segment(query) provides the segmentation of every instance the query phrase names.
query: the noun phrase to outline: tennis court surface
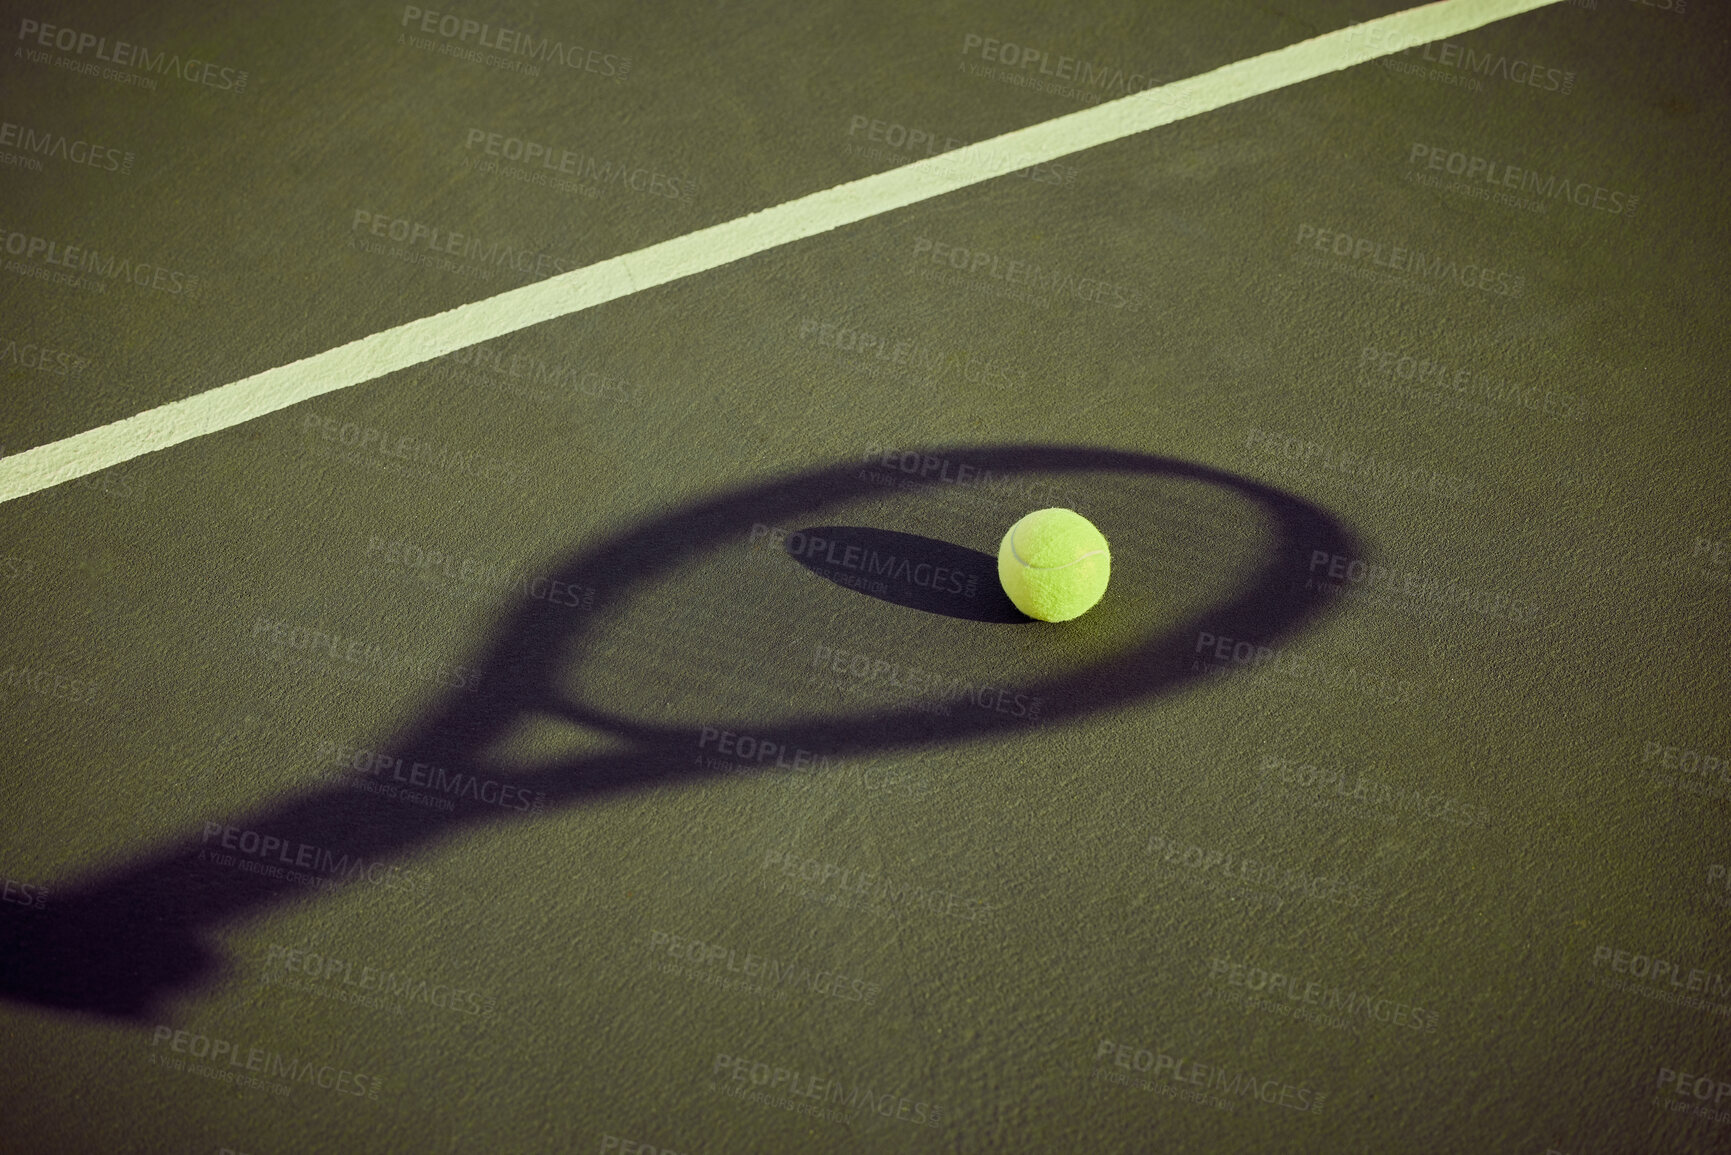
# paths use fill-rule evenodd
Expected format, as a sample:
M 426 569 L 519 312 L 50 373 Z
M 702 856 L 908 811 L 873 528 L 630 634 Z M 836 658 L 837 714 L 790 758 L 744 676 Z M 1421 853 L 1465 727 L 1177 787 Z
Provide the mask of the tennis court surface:
M 1187 116 L 561 314 L 0 503 L 0 1066 L 0 1150 L 81 1152 L 1455 1152 L 1563 1155 L 1731 1148 L 1731 722 L 1727 716 L 1727 17 L 1717 4 L 1559 3 Z M 364 338 L 828 189 L 1229 65 L 1401 11 L 1391 2 L 789 5 L 303 4 L 229 13 L 101 2 L 11 6 L 0 127 L 0 446 L 9 458 Z M 1092 612 L 1059 626 L 1021 619 L 997 586 L 997 543 L 1023 513 L 1052 505 L 1085 513 L 1112 543 L 1112 586 Z

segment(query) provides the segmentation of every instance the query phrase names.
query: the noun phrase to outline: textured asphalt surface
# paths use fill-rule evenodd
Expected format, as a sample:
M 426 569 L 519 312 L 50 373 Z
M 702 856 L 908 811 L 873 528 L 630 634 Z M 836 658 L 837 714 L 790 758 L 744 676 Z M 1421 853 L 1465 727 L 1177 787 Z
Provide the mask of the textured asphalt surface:
M 0 1150 L 779 1153 L 783 1151 L 1706 1152 L 1731 1146 L 1727 656 L 1727 18 L 1715 4 L 1564 4 L 1098 148 L 571 316 L 0 506 L 0 1069 Z M 9 5 L 0 120 L 0 448 L 36 446 L 398 324 L 898 164 L 1396 10 L 1383 4 L 551 5 L 523 1 L 449 9 L 319 3 L 215 14 L 200 6 Z M 1013 520 L 1048 504 L 1084 511 L 1113 543 L 1113 586 L 1094 612 L 1061 627 L 1021 621 L 996 588 L 991 554 Z

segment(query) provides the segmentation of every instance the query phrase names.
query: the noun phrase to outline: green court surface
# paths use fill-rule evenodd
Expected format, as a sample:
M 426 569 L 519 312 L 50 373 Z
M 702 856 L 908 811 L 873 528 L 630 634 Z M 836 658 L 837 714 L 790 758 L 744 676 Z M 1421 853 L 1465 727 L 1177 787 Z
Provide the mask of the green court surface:
M 1550 1155 L 1731 1150 L 1731 725 L 1728 696 L 1727 18 L 1718 4 L 1563 3 L 1182 119 L 582 310 L 0 504 L 0 1066 L 0 1150 L 26 1152 L 666 1152 L 1451 1152 Z M 1399 11 L 1396 3 L 920 4 L 279 5 L 230 13 L 75 2 L 12 5 L 0 111 L 0 446 L 11 456 L 405 323 L 910 162 Z M 998 587 L 995 551 L 1012 522 L 1048 505 L 1082 511 L 1112 543 L 1112 586 L 1089 614 L 1058 626 L 1022 619 Z

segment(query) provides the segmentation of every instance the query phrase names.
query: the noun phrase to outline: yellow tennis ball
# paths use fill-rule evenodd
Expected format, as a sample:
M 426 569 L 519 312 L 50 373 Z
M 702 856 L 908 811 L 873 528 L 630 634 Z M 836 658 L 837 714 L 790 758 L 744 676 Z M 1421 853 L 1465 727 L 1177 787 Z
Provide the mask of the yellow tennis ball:
M 998 555 L 998 570 L 1002 586 L 1016 607 L 1031 618 L 1052 622 L 1068 621 L 1082 614 L 1099 602 L 1107 587 L 1110 567 L 1109 544 L 1092 522 L 1073 511 L 1061 508 L 1046 508 L 1029 513 L 1014 524 L 1003 538 Z

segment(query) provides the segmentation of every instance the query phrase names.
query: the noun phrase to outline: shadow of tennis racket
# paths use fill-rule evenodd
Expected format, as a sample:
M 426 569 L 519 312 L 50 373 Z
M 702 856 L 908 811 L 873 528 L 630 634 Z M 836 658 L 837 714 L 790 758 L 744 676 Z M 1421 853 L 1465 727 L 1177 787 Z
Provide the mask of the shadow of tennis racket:
M 585 634 L 634 587 L 657 581 L 691 557 L 744 540 L 754 524 L 794 524 L 881 492 L 851 465 L 782 476 L 648 521 L 570 559 L 548 578 L 599 591 L 592 613 L 581 616 L 545 601 L 528 600 L 502 619 L 474 666 L 485 671 L 476 693 L 452 692 L 393 742 L 389 756 L 472 773 L 524 717 L 541 713 L 604 732 L 625 743 L 621 750 L 513 775 L 514 784 L 545 799 L 542 813 L 661 783 L 732 773 L 692 757 L 694 727 L 643 720 L 576 700 L 560 685 L 560 672 L 582 656 Z M 182 840 L 91 878 L 55 886 L 50 909 L 0 918 L 0 998 L 138 1023 L 161 1021 L 167 1002 L 221 981 L 229 966 L 210 936 L 222 928 L 294 902 L 317 901 L 317 891 L 271 874 L 211 870 L 203 860 L 206 832 L 189 832 Z M 1246 501 L 1272 528 L 1272 544 L 1231 596 L 1179 625 L 1091 664 L 1021 688 L 1044 701 L 1043 726 L 1144 702 L 1204 676 L 1189 658 L 1200 633 L 1272 643 L 1299 630 L 1325 610 L 1328 595 L 1295 582 L 1314 552 L 1355 553 L 1351 535 L 1322 509 L 1268 486 L 1200 465 L 1129 452 L 1053 446 L 996 446 L 950 450 L 996 475 L 1101 472 L 1170 478 L 1218 487 Z M 337 848 L 354 860 L 389 864 L 480 827 L 524 819 L 514 810 L 479 804 L 432 811 L 339 786 L 283 800 L 223 822 L 284 847 Z M 782 749 L 814 749 L 845 757 L 971 740 L 1026 727 L 1018 718 L 984 709 L 941 715 L 910 709 L 882 708 L 851 715 L 735 724 Z M 857 595 L 835 586 L 838 600 Z

